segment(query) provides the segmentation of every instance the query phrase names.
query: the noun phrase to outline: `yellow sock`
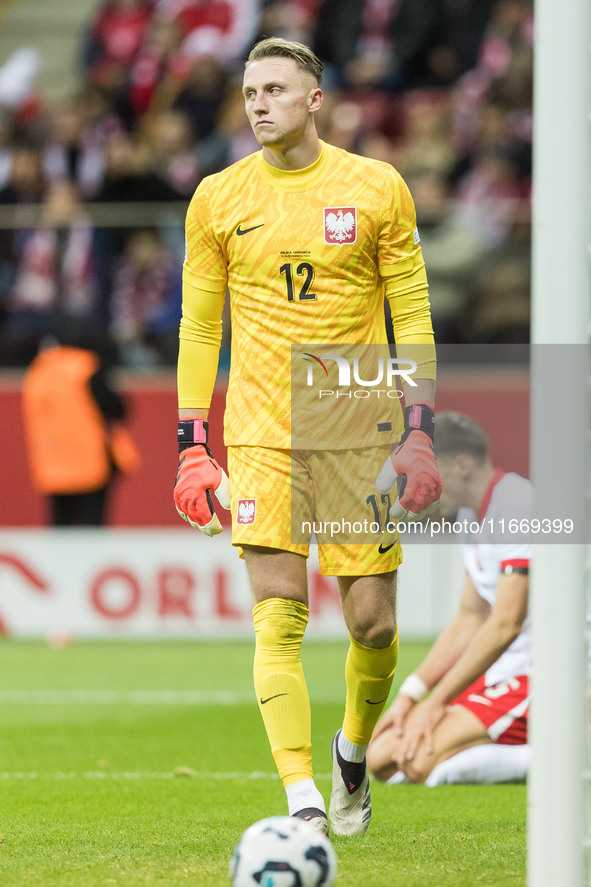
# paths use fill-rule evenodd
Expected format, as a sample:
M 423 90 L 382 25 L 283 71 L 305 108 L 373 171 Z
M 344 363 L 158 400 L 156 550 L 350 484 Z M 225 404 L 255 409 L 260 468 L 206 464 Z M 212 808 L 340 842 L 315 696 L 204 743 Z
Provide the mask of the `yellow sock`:
M 308 608 L 303 604 L 292 600 L 273 598 L 261 602 L 254 607 L 253 614 L 255 633 L 254 682 L 259 706 L 280 778 L 285 786 L 301 780 L 312 778 L 310 703 L 300 656 L 301 645 L 308 620 Z
M 351 638 L 345 669 L 346 685 L 346 708 L 343 726 L 344 737 L 356 745 L 367 745 L 370 741 L 373 730 L 386 703 L 392 684 L 398 657 L 398 630 L 392 643 L 387 648 L 370 648 L 360 644 Z

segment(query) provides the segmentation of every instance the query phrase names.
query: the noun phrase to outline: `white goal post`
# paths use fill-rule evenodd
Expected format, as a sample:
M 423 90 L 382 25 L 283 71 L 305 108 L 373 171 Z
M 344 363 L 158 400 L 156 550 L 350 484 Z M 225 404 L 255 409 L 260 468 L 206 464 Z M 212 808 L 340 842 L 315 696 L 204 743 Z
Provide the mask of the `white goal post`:
M 533 249 L 532 256 L 532 325 L 531 472 L 536 490 L 561 485 L 563 473 L 578 479 L 571 500 L 573 516 L 586 524 L 585 536 L 588 540 L 589 462 L 589 379 L 584 372 L 570 372 L 559 381 L 556 366 L 551 373 L 544 359 L 567 347 L 584 358 L 571 367 L 585 366 L 589 343 L 591 178 L 590 89 L 591 5 L 589 0 L 535 0 Z M 589 558 L 586 543 L 535 545 L 532 567 L 530 609 L 532 624 L 532 708 L 530 722 L 532 761 L 528 790 L 528 887 L 581 887 L 588 884 L 589 774 L 588 746 L 589 706 L 586 620 Z

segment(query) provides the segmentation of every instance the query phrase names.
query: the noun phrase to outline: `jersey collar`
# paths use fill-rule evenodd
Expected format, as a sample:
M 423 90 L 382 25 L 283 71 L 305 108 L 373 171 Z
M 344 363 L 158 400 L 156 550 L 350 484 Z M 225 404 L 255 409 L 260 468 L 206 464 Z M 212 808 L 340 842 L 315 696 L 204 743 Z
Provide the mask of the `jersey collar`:
M 327 145 L 321 141 L 321 152 L 319 157 L 308 167 L 298 170 L 284 170 L 276 168 L 267 162 L 260 151 L 257 155 L 257 168 L 259 173 L 264 180 L 275 188 L 286 191 L 304 191 L 313 188 L 323 179 L 328 155 Z

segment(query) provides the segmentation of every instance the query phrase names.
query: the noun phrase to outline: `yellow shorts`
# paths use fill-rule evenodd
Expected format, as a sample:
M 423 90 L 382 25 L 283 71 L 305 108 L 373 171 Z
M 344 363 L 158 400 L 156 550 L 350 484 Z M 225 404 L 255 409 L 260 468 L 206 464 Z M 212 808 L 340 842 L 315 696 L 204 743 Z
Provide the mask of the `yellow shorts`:
M 307 557 L 313 535 L 318 543 L 320 571 L 323 575 L 348 576 L 374 575 L 396 570 L 403 558 L 398 536 L 388 524 L 389 499 L 376 492 L 375 480 L 391 449 L 388 445 L 354 450 L 332 451 L 295 451 L 243 446 L 228 448 L 228 467 L 231 486 L 232 542 L 235 546 L 254 545 L 295 552 Z

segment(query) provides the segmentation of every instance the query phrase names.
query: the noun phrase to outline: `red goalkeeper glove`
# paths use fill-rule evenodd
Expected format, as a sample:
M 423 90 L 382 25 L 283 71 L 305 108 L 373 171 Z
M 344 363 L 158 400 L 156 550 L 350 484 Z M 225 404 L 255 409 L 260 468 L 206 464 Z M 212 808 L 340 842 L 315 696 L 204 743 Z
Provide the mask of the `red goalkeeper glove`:
M 390 510 L 390 519 L 394 521 L 404 519 L 411 521 L 420 520 L 435 510 L 442 492 L 442 484 L 433 450 L 434 424 L 434 410 L 429 404 L 412 404 L 406 408 L 404 414 L 405 430 L 399 444 L 385 462 L 376 481 L 376 488 L 384 495 L 390 492 L 397 481 L 397 498 Z
M 227 475 L 214 459 L 207 445 L 208 422 L 197 420 L 182 420 L 178 422 L 179 461 L 174 490 L 174 500 L 176 509 L 180 516 L 194 527 L 211 536 L 221 533 L 223 528 L 214 510 L 212 495 L 213 490 L 222 508 L 230 509 L 230 489 Z

